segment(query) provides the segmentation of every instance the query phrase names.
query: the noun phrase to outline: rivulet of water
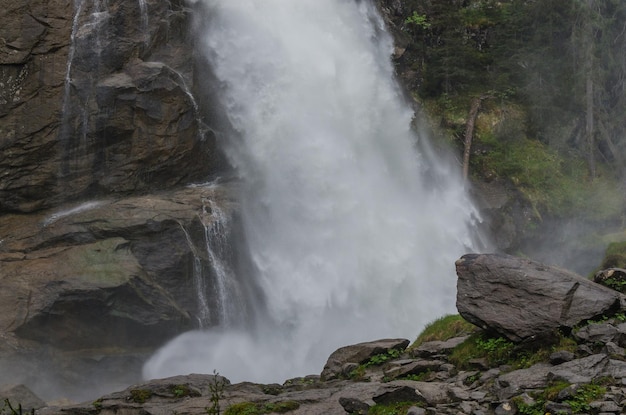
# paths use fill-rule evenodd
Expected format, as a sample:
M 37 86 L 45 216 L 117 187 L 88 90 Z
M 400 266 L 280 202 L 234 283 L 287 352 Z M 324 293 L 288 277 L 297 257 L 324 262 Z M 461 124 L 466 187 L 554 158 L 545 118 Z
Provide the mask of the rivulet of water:
M 220 100 L 233 134 L 221 143 L 245 184 L 241 197 L 243 226 L 256 283 L 261 287 L 268 317 L 247 330 L 223 328 L 185 334 L 164 347 L 145 365 L 144 376 L 153 377 L 215 369 L 232 380 L 280 381 L 293 376 L 320 372 L 328 355 L 339 346 L 388 336 L 414 338 L 428 321 L 455 310 L 455 260 L 473 247 L 474 227 L 477 215 L 457 168 L 433 151 L 425 137 L 418 136 L 410 127 L 414 115 L 396 82 L 390 57 L 394 45 L 374 4 L 364 0 L 199 0 L 205 13 L 198 43 L 220 85 Z

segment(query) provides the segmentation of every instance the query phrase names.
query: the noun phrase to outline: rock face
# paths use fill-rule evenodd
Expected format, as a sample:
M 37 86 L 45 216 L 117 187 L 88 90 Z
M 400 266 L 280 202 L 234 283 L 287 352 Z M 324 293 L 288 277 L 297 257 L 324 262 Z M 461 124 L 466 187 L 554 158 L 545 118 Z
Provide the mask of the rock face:
M 516 342 L 527 340 L 550 333 L 559 328 L 571 328 L 584 321 L 604 315 L 611 315 L 623 309 L 625 297 L 617 292 L 590 281 L 574 273 L 554 267 L 550 267 L 528 260 L 506 255 L 480 255 L 473 254 L 464 256 L 455 263 L 458 277 L 457 292 L 457 309 L 465 319 L 482 328 L 488 328 Z
M 115 381 L 139 380 L 142 358 L 169 339 L 186 330 L 219 324 L 212 263 L 217 259 L 237 264 L 237 252 L 225 250 L 211 259 L 208 249 L 211 232 L 220 231 L 215 237 L 231 243 L 237 232 L 231 188 L 216 185 L 189 187 L 157 194 L 116 199 L 102 199 L 68 206 L 43 214 L 3 215 L 0 219 L 0 279 L 3 288 L 0 292 L 0 382 L 23 382 L 39 391 L 50 383 L 36 362 L 43 364 L 50 373 L 65 374 L 53 382 L 79 397 L 85 381 L 77 383 L 76 379 L 106 370 Z M 199 293 L 197 279 L 204 279 L 206 290 Z M 200 295 L 205 297 L 210 308 L 204 311 Z M 102 390 L 106 390 L 106 376 L 102 374 Z M 232 284 L 239 284 L 234 272 Z M 242 314 L 253 312 L 242 307 Z
M 52 383 L 76 397 L 92 383 L 86 376 L 97 373 L 104 391 L 109 377 L 119 382 L 138 381 L 142 361 L 152 350 L 186 329 L 219 324 L 216 310 L 200 310 L 199 293 L 207 296 L 209 305 L 215 292 L 211 283 L 215 273 L 207 246 L 213 224 L 225 220 L 230 225 L 221 236 L 228 245 L 237 235 L 232 185 L 189 186 L 213 180 L 228 169 L 216 147 L 216 138 L 200 115 L 210 112 L 211 101 L 197 102 L 196 75 L 191 28 L 191 10 L 183 0 L 86 0 L 78 1 L 19 0 L 3 3 L 0 9 L 0 169 L 0 382 L 24 382 L 46 395 Z M 237 265 L 238 253 L 226 247 L 220 254 L 231 268 Z M 206 290 L 198 290 L 197 275 L 206 279 Z
M 161 189 L 195 180 L 204 180 L 219 169 L 214 138 L 202 124 L 191 88 L 193 45 L 188 39 L 190 13 L 181 1 L 146 0 L 142 1 L 113 1 L 105 2 L 86 0 L 81 2 L 17 0 L 1 8 L 0 17 L 4 23 L 0 30 L 0 146 L 3 156 L 0 160 L 0 212 L 29 212 L 54 206 L 66 201 L 106 194 Z

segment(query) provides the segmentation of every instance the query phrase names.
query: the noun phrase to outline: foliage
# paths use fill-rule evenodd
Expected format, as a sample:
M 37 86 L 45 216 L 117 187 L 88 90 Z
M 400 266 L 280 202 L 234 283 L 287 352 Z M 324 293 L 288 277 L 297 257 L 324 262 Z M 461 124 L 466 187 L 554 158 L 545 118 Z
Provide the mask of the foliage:
M 618 242 L 610 243 L 607 248 L 605 256 L 602 262 L 601 269 L 612 268 L 626 268 L 626 241 L 622 242 Z
M 452 338 L 470 334 L 478 330 L 478 328 L 464 319 L 460 315 L 446 315 L 426 325 L 423 331 L 419 334 L 417 338 L 411 346 L 411 348 L 417 347 L 426 342 L 433 341 L 444 341 Z
M 419 406 L 419 404 L 414 402 L 397 402 L 399 403 L 383 404 L 376 404 L 370 407 L 367 415 L 402 415 L 406 414 L 408 409 L 413 406 Z
M 215 369 L 213 372 L 213 380 L 209 384 L 210 398 L 211 406 L 206 408 L 206 413 L 209 415 L 220 415 L 221 410 L 220 403 L 224 396 L 225 381 L 219 374 Z
M 133 402 L 142 404 L 146 402 L 152 395 L 152 391 L 148 389 L 133 389 L 129 391 L 131 395 L 130 398 Z
M 416 11 L 412 11 L 414 12 L 410 16 L 405 19 L 405 24 L 407 25 L 417 27 L 415 28 L 428 29 L 431 25 L 427 21 L 427 17 L 424 15 L 420 14 Z
M 295 401 L 282 401 L 284 402 L 270 403 L 263 403 L 245 402 L 234 404 L 229 406 L 224 413 L 224 415 L 259 415 L 273 413 L 285 413 L 299 408 L 299 403 Z
M 523 347 L 519 346 L 502 337 L 489 335 L 486 331 L 472 334 L 465 342 L 455 347 L 448 360 L 461 369 L 469 369 L 471 359 L 484 359 L 490 367 L 494 367 L 505 364 L 514 369 L 527 368 L 537 363 L 545 362 L 553 352 L 564 350 L 574 352 L 578 344 L 570 337 L 565 336 L 560 333 L 553 339 L 533 344 L 528 344 Z
M 193 389 L 188 385 L 184 384 L 178 384 L 180 385 L 175 385 L 171 387 L 171 391 L 173 395 L 177 398 L 181 398 L 193 396 L 200 396 L 199 392 Z
M 385 353 L 383 353 L 372 356 L 364 365 L 366 367 L 375 366 L 379 366 L 385 363 L 390 360 L 397 358 L 402 354 L 402 351 L 395 349 L 390 349 Z
M 569 383 L 560 381 L 550 385 L 542 392 L 534 397 L 535 401 L 531 404 L 526 403 L 518 397 L 512 399 L 519 413 L 525 415 L 545 415 L 545 402 L 553 400 L 557 397 L 560 391 L 570 386 Z M 590 403 L 603 397 L 606 392 L 606 387 L 593 383 L 578 386 L 573 396 L 562 401 L 570 406 L 572 413 L 585 413 L 590 411 Z

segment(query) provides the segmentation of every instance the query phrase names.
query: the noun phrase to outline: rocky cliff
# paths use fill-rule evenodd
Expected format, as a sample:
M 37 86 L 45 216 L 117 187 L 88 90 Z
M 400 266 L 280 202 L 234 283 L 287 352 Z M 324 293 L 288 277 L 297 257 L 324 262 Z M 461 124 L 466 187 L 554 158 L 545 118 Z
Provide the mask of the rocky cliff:
M 3 1 L 0 8 L 0 213 L 0 382 L 26 382 L 47 397 L 53 394 L 51 383 L 77 397 L 89 382 L 87 373 L 99 373 L 103 377 L 92 387 L 106 391 L 109 380 L 122 383 L 139 380 L 141 364 L 146 355 L 174 335 L 190 328 L 219 324 L 216 309 L 200 311 L 199 295 L 205 295 L 213 305 L 211 283 L 200 294 L 194 278 L 213 279 L 213 260 L 207 250 L 212 227 L 221 226 L 219 238 L 232 241 L 236 236 L 235 187 L 214 181 L 228 169 L 216 146 L 216 137 L 204 121 L 196 96 L 194 78 L 207 75 L 195 72 L 190 10 L 183 1 L 144 0 L 134 1 L 111 0 L 39 1 Z M 237 264 L 237 252 L 222 252 L 223 260 Z

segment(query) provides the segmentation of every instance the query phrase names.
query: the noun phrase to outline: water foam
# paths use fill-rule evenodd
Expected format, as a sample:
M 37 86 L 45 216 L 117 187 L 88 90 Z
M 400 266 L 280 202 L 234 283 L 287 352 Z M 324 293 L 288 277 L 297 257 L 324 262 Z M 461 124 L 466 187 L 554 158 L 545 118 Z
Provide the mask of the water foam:
M 246 190 L 242 194 L 242 218 L 256 281 L 262 289 L 268 317 L 249 330 L 220 328 L 184 334 L 159 350 L 143 368 L 147 378 L 217 370 L 230 379 L 275 382 L 294 376 L 320 372 L 328 354 L 341 345 L 388 336 L 413 338 L 428 321 L 455 310 L 455 285 L 454 260 L 473 247 L 474 226 L 477 216 L 457 169 L 439 157 L 426 140 L 410 129 L 413 114 L 396 82 L 390 56 L 394 45 L 374 5 L 367 1 L 341 0 L 204 0 L 208 23 L 200 34 L 203 51 L 223 88 L 220 99 L 235 134 L 222 145 L 244 181 Z

